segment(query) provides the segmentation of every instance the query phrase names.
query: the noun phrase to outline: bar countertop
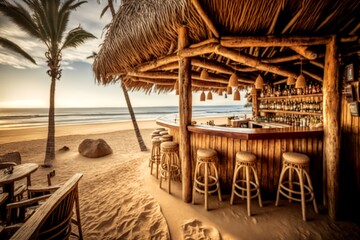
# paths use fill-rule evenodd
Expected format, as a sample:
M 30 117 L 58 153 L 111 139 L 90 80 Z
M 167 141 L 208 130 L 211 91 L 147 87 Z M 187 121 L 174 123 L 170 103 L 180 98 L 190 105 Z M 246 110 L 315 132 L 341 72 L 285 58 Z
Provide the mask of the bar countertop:
M 203 125 L 194 124 L 187 127 L 190 132 L 211 135 L 228 137 L 236 139 L 252 140 L 255 139 L 277 139 L 296 138 L 319 137 L 323 137 L 323 128 L 314 128 L 310 129 L 309 127 L 292 127 L 260 128 L 238 128 L 219 126 Z M 174 121 L 173 119 L 165 118 L 166 117 L 157 119 L 157 124 L 165 127 L 172 128 L 179 128 L 179 123 Z M 258 122 L 250 121 L 257 124 L 265 124 L 267 123 Z

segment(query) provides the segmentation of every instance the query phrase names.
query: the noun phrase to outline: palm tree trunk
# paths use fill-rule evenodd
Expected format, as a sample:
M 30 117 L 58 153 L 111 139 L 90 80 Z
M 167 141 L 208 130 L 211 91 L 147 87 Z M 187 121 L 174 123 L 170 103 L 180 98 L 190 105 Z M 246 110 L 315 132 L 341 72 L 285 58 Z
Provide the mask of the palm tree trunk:
M 50 94 L 50 103 L 48 119 L 48 133 L 46 149 L 46 153 L 44 163 L 45 168 L 46 167 L 50 167 L 51 165 L 51 161 L 56 158 L 55 157 L 55 113 L 55 92 L 56 78 L 52 77 L 51 83 Z
M 137 123 L 136 119 L 131 103 L 126 87 L 120 79 L 121 83 L 121 87 L 123 91 L 127 105 L 131 118 L 134 128 L 135 133 L 140 147 L 141 151 L 147 151 L 147 148 L 144 142 L 140 131 Z

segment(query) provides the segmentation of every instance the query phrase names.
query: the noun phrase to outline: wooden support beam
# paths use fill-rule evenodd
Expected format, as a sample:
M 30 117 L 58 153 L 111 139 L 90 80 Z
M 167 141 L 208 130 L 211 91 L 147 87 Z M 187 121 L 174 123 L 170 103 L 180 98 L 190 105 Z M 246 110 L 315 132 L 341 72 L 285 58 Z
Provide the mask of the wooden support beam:
M 320 62 L 313 60 L 315 61 L 308 61 L 313 65 L 314 65 L 323 69 L 324 68 L 324 64 Z
M 196 48 L 206 45 L 213 43 L 215 44 L 219 44 L 219 40 L 215 38 L 211 38 L 206 40 L 205 40 L 201 42 L 196 43 L 189 46 L 189 48 Z
M 147 62 L 138 66 L 133 70 L 136 72 L 143 72 L 147 71 L 152 70 L 161 66 L 174 62 L 178 61 L 178 57 L 177 54 L 172 54 L 170 55 L 164 56 L 149 62 Z
M 180 120 L 179 129 L 179 135 L 180 140 L 179 147 L 182 171 L 182 197 L 184 202 L 190 202 L 192 199 L 192 171 L 190 139 L 190 133 L 187 129 L 187 125 L 191 125 L 192 113 L 192 94 L 191 71 L 191 58 L 186 57 L 179 59 L 179 116 Z M 178 50 L 180 51 L 185 48 L 189 46 L 188 31 L 188 27 L 183 26 L 178 29 Z
M 204 68 L 218 72 L 227 74 L 231 74 L 234 73 L 234 69 L 233 68 L 226 65 L 218 62 L 200 58 L 193 58 L 192 61 L 192 65 L 195 66 L 199 67 Z
M 234 37 L 222 37 L 220 41 L 221 46 L 226 47 L 252 47 L 250 46 L 257 47 L 280 47 L 284 46 L 286 47 L 303 45 L 305 46 L 312 45 L 316 45 L 327 44 L 330 38 L 328 36 L 308 37 L 304 37 L 284 36 L 280 37 L 270 36 L 245 37 Z
M 294 55 L 290 56 L 279 57 L 264 59 L 260 60 L 265 63 L 279 63 L 291 61 L 297 60 L 301 58 L 301 56 L 299 55 Z
M 177 61 L 172 63 L 171 63 L 164 65 L 163 65 L 159 67 L 154 69 L 156 71 L 168 71 L 176 69 L 180 68 L 179 67 L 179 65 Z
M 306 47 L 302 46 L 290 46 L 290 48 L 307 59 L 312 60 L 316 59 L 318 56 L 318 54 L 310 50 Z
M 202 18 L 206 25 L 214 35 L 217 39 L 218 38 L 220 37 L 219 33 L 213 23 L 204 10 L 198 0 L 191 0 L 191 1 L 194 6 L 196 10 L 199 14 L 201 18 Z
M 204 45 L 196 48 L 188 48 L 180 50 L 179 50 L 177 54 L 180 58 L 191 57 L 197 56 L 205 54 L 213 53 L 215 49 L 218 44 L 212 43 Z
M 287 82 L 287 77 L 286 79 L 280 80 L 273 83 L 273 85 L 277 85 L 282 84 Z
M 323 80 L 323 78 L 322 77 L 317 75 L 317 74 L 312 73 L 309 71 L 303 69 L 302 72 L 316 80 L 320 81 L 321 83 Z
M 167 72 L 130 72 L 129 71 L 128 76 L 142 78 L 159 79 L 178 79 L 178 75 L 177 73 Z
M 324 75 L 323 90 L 323 104 L 324 126 L 324 139 L 323 143 L 324 149 L 324 174 L 326 181 L 325 189 L 327 194 L 324 195 L 324 202 L 328 209 L 329 216 L 335 220 L 337 216 L 339 189 L 339 170 L 341 138 L 340 137 L 341 133 L 340 124 L 340 91 L 338 49 L 337 40 L 335 36 L 332 36 L 330 41 L 326 46 Z
M 219 46 L 215 48 L 215 53 L 219 54 L 232 60 L 263 71 L 268 71 L 279 75 L 288 77 L 289 76 L 296 78 L 298 77 L 298 75 L 291 71 L 280 67 L 265 63 L 263 63 L 257 58 L 248 55 L 242 54 L 234 50 L 220 46 Z
M 161 85 L 168 86 L 174 86 L 175 82 L 175 80 L 171 79 L 157 79 L 141 78 L 137 78 L 137 82 L 138 81 L 146 83 Z

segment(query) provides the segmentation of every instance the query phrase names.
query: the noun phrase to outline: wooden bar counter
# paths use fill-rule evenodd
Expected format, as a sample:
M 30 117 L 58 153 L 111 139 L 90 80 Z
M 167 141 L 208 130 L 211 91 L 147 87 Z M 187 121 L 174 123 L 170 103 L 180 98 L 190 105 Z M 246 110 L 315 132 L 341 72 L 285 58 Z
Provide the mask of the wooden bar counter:
M 196 151 L 200 148 L 210 148 L 218 151 L 219 161 L 219 175 L 223 194 L 230 193 L 235 162 L 235 156 L 237 151 L 247 151 L 253 153 L 257 156 L 257 166 L 262 194 L 265 198 L 274 198 L 277 188 L 281 167 L 281 157 L 283 152 L 294 151 L 303 153 L 309 156 L 311 160 L 310 167 L 310 173 L 317 199 L 320 202 L 322 198 L 323 161 L 323 128 L 311 129 L 304 127 L 262 128 L 239 128 L 223 127 L 204 125 L 191 125 L 187 127 L 190 133 L 190 139 L 192 167 L 192 174 L 194 173 L 196 158 Z M 157 120 L 157 124 L 169 128 L 169 133 L 174 136 L 174 141 L 179 141 L 179 125 L 173 120 L 165 118 L 161 118 Z

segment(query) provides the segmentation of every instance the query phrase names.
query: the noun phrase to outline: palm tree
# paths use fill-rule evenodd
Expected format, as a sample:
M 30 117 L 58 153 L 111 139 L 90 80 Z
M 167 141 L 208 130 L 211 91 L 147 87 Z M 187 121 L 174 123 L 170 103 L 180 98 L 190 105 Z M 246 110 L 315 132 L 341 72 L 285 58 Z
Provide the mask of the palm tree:
M 66 33 L 67 26 L 71 12 L 87 1 L 67 0 L 63 1 L 57 0 L 23 0 L 24 5 L 16 2 L 12 4 L 6 0 L 0 1 L 0 10 L 4 15 L 8 17 L 18 26 L 33 38 L 39 40 L 45 44 L 47 49 L 45 56 L 47 60 L 47 65 L 49 69 L 47 73 L 51 78 L 49 115 L 48 120 L 48 133 L 44 166 L 51 166 L 51 162 L 55 157 L 55 119 L 54 115 L 55 109 L 55 90 L 56 80 L 60 80 L 62 71 L 61 66 L 62 54 L 62 50 L 69 48 L 76 47 L 82 44 L 88 39 L 96 37 L 79 26 Z
M 0 45 L 7 49 L 12 51 L 21 55 L 28 60 L 35 64 L 36 64 L 36 61 L 26 52 L 19 46 L 13 42 L 5 38 L 1 37 L 0 38 Z
M 126 86 L 120 78 L 114 80 L 120 80 L 120 84 L 123 91 L 126 102 L 131 118 L 134 128 L 135 133 L 140 147 L 141 151 L 147 151 L 147 148 L 144 142 L 140 131 L 138 126 L 134 112 L 132 106 L 128 92 Z M 113 19 L 115 15 L 116 14 L 113 3 L 114 0 L 108 0 L 108 5 L 104 7 L 104 8 L 101 13 L 100 17 L 102 17 L 108 9 L 110 9 Z M 97 0 L 98 3 L 100 3 L 100 0 Z M 95 52 L 95 55 L 93 54 L 94 57 L 96 54 Z

